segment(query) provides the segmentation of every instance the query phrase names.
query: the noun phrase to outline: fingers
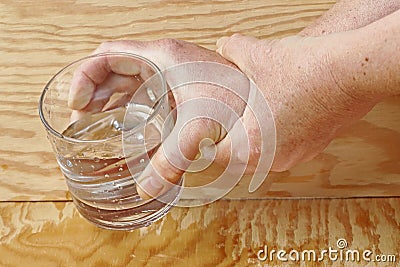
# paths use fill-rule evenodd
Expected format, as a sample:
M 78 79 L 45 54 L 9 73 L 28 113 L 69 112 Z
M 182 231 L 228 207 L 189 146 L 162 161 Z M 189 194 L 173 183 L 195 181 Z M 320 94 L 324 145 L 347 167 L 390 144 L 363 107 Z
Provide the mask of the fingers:
M 82 109 L 88 105 L 96 88 L 96 86 L 105 80 L 110 72 L 110 67 L 107 61 L 106 57 L 101 57 L 97 58 L 93 58 L 81 64 L 75 71 L 71 82 L 71 86 L 69 96 L 69 100 L 68 104 L 70 108 L 77 110 Z
M 143 79 L 147 78 L 154 73 L 145 63 L 136 58 L 126 55 L 105 55 L 91 58 L 86 61 L 76 69 L 72 78 L 68 104 L 71 109 L 78 110 L 84 109 L 92 101 L 94 93 L 99 89 L 98 86 L 105 82 L 109 75 L 113 74 L 129 76 L 138 76 L 143 74 Z M 116 51 L 125 51 L 129 52 L 125 46 L 118 42 L 116 42 L 111 45 L 111 44 L 106 43 L 98 48 L 95 53 L 100 53 Z M 141 49 L 139 46 L 137 50 Z
M 251 69 L 252 71 L 251 65 L 254 61 L 253 54 L 254 44 L 259 40 L 253 37 L 237 34 L 235 34 L 230 37 L 224 37 L 220 38 L 217 42 L 217 52 L 222 56 L 236 65 L 247 75 L 251 75 Z
M 89 104 L 96 87 L 95 83 L 83 72 L 75 72 L 75 73 L 71 82 L 71 86 L 69 94 L 68 105 L 71 109 L 78 110 L 82 109 Z
M 115 74 L 109 75 L 105 81 L 99 85 L 97 87 L 95 91 L 89 104 L 85 107 L 83 111 L 90 112 L 98 112 L 102 110 L 109 101 L 111 96 L 115 93 L 119 92 L 120 93 L 124 93 L 128 94 L 132 96 L 136 89 L 141 85 L 142 81 L 138 78 L 134 76 L 126 76 Z
M 100 85 L 96 86 L 96 90 L 90 90 L 86 89 L 86 95 L 91 93 L 91 97 L 85 106 L 77 110 L 74 110 L 71 116 L 71 121 L 75 121 L 80 118 L 86 114 L 91 113 L 95 113 L 99 112 L 103 110 L 107 110 L 121 106 L 129 102 L 132 96 L 137 89 L 142 84 L 142 80 L 136 76 L 128 76 L 113 74 L 107 77 Z M 122 95 L 117 98 L 111 98 L 116 93 L 122 93 Z
M 232 167 L 229 171 L 234 174 L 245 172 L 247 174 L 254 172 L 255 167 L 258 162 L 258 156 L 256 152 L 259 147 L 258 136 L 252 133 L 252 128 L 245 119 L 243 116 L 240 120 L 238 120 L 230 130 L 225 138 L 216 145 L 217 151 L 214 162 L 226 168 L 230 162 Z M 240 147 L 240 149 L 233 149 L 236 147 Z
M 208 121 L 205 119 L 197 119 L 185 124 L 183 127 L 175 126 L 172 132 L 162 144 L 152 158 L 149 164 L 138 179 L 138 185 L 137 189 L 139 194 L 142 198 L 147 199 L 161 195 L 170 189 L 175 184 L 179 181 L 185 171 L 189 166 L 199 152 L 199 147 L 202 140 L 210 136 L 213 136 L 213 123 Z

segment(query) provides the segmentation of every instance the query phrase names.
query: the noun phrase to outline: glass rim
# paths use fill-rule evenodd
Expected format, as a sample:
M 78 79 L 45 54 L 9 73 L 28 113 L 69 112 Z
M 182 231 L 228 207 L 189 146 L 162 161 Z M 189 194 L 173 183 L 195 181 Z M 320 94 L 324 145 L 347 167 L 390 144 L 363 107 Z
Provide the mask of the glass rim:
M 119 138 L 122 138 L 123 134 L 133 132 L 140 127 L 144 127 L 146 123 L 154 117 L 155 117 L 164 102 L 167 95 L 167 90 L 166 81 L 162 71 L 155 63 L 148 59 L 140 55 L 127 52 L 106 52 L 102 53 L 98 53 L 83 57 L 73 61 L 62 68 L 52 76 L 50 80 L 46 84 L 41 94 L 38 107 L 40 120 L 45 127 L 47 131 L 57 138 L 67 141 L 71 143 L 95 143 L 107 141 Z M 162 95 L 154 102 L 156 103 L 152 111 L 146 120 L 141 122 L 133 128 L 126 131 L 121 130 L 121 134 L 112 137 L 96 140 L 83 140 L 70 137 L 64 135 L 58 131 L 54 129 L 46 119 L 44 115 L 43 108 L 45 96 L 48 91 L 50 86 L 58 76 L 70 67 L 80 62 L 93 58 L 105 56 L 110 56 L 108 55 L 122 56 L 126 56 L 141 60 L 147 64 L 152 67 L 155 72 L 149 79 L 156 74 L 160 74 L 162 85 Z M 124 117 L 125 119 L 126 113 Z

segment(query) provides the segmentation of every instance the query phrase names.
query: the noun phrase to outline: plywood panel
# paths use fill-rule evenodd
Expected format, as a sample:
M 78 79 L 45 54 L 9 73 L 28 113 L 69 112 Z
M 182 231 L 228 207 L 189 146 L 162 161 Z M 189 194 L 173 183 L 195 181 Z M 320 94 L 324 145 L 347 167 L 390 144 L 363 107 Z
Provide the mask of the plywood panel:
M 129 232 L 118 232 L 99 229 L 88 223 L 79 216 L 71 203 L 0 203 L 0 266 L 179 266 L 259 266 L 270 261 L 259 261 L 256 253 L 266 245 L 272 250 L 282 249 L 288 252 L 293 249 L 299 251 L 306 249 L 320 251 L 329 247 L 337 249 L 337 239 L 344 238 L 349 246 L 342 251 L 351 249 L 362 251 L 369 249 L 376 255 L 396 255 L 397 259 L 396 263 L 377 264 L 376 266 L 394 266 L 400 262 L 400 198 L 386 199 L 284 200 L 264 200 L 220 201 L 206 206 L 195 208 L 174 208 L 166 217 L 149 227 Z M 327 257 L 323 262 L 306 261 L 284 263 L 290 266 L 366 266 L 367 262 L 330 261 Z M 283 264 L 275 258 L 271 265 Z
M 104 41 L 120 39 L 133 39 L 148 40 L 168 37 L 188 40 L 214 50 L 216 40 L 222 36 L 237 32 L 245 33 L 262 38 L 277 38 L 296 33 L 333 5 L 334 1 L 323 0 L 263 1 L 254 0 L 244 1 L 223 0 L 219 1 L 52 1 L 17 1 L 5 0 L 0 2 L 0 193 L 0 201 L 17 200 L 63 200 L 68 199 L 64 182 L 45 136 L 37 114 L 37 104 L 41 90 L 53 73 L 67 63 L 89 53 Z M 391 98 L 380 104 L 360 122 L 339 137 L 315 160 L 298 166 L 287 172 L 270 175 L 274 182 L 271 188 L 265 185 L 253 195 L 248 194 L 245 179 L 228 197 L 232 198 L 297 197 L 355 196 L 376 195 L 385 196 L 400 195 L 400 153 L 399 149 L 400 125 L 399 118 L 400 98 Z M 192 180 L 207 176 L 210 180 L 218 170 L 212 168 L 206 172 L 188 177 Z

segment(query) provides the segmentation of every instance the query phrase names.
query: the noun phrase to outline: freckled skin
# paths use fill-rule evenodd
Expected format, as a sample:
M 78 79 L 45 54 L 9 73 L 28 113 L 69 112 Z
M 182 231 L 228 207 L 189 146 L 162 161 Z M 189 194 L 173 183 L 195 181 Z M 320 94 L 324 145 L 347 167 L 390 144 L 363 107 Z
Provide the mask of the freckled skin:
M 299 162 L 306 161 L 319 154 L 340 131 L 362 117 L 377 103 L 384 97 L 399 94 L 400 82 L 400 14 L 400 9 L 360 29 L 317 37 L 292 36 L 278 40 L 259 40 L 255 38 L 236 34 L 229 38 L 223 38 L 217 44 L 219 53 L 234 63 L 255 82 L 263 92 L 273 112 L 277 130 L 277 149 L 272 170 L 281 171 L 287 170 Z M 244 123 L 251 127 L 251 122 L 244 117 Z M 251 139 L 259 139 L 256 133 Z
M 340 0 L 331 9 L 326 12 L 313 23 L 300 32 L 300 36 L 316 36 L 325 35 L 338 32 L 342 32 L 357 29 L 370 24 L 375 21 L 380 19 L 400 9 L 400 1 L 396 0 Z
M 277 129 L 277 149 L 273 167 L 274 171 L 284 171 L 298 163 L 310 159 L 322 151 L 338 132 L 363 116 L 378 102 L 385 96 L 399 94 L 400 32 L 399 1 L 343 0 L 336 5 L 315 23 L 301 32 L 299 36 L 293 36 L 278 40 L 259 40 L 255 38 L 238 35 L 222 39 L 217 43 L 219 53 L 237 66 L 258 85 L 272 109 Z M 108 42 L 100 46 L 95 52 L 116 51 L 123 51 L 136 53 L 148 58 L 162 68 L 187 61 L 207 60 L 235 66 L 214 52 L 183 41 L 166 39 L 152 42 L 120 41 Z M 214 88 L 204 86 L 176 92 L 174 96 L 177 104 L 196 96 L 207 95 L 228 103 L 240 113 L 250 136 L 251 153 L 247 171 L 251 173 L 258 162 L 260 142 L 260 136 L 251 113 L 245 107 L 244 103 L 233 96 L 219 95 Z M 229 140 L 225 143 L 217 124 L 207 121 L 200 121 L 184 134 L 176 146 L 182 149 L 186 157 L 194 158 L 197 153 L 200 139 L 208 137 L 216 141 L 222 141 L 218 145 L 217 161 L 224 166 L 230 151 Z M 152 164 L 165 179 L 175 183 L 185 170 L 176 168 L 158 151 L 152 159 Z M 84 106 L 90 105 L 90 96 L 85 88 L 78 87 L 71 99 L 72 104 L 83 95 L 86 102 L 76 104 L 78 110 Z M 140 195 L 145 198 L 150 197 L 139 188 Z M 154 175 L 151 171 L 145 175 Z
M 219 124 L 211 120 L 201 118 L 192 120 L 187 124 L 185 114 L 191 114 L 194 110 L 205 107 L 190 106 L 186 106 L 186 110 L 178 107 L 176 124 L 173 131 L 179 131 L 178 143 L 165 142 L 161 148 L 153 155 L 152 162 L 144 171 L 138 180 L 149 180 L 148 176 L 152 178 L 152 184 L 157 190 L 161 188 L 165 192 L 169 186 L 165 181 L 176 183 L 181 177 L 187 166 L 185 159 L 193 160 L 198 153 L 201 140 L 208 138 L 218 143 L 225 137 L 225 133 Z M 238 68 L 215 52 L 184 41 L 169 39 L 163 39 L 155 41 L 144 42 L 134 41 L 119 41 L 103 43 L 94 53 L 99 53 L 117 51 L 123 51 L 141 55 L 149 59 L 163 70 L 180 63 L 201 61 L 216 62 L 236 69 Z M 111 96 L 115 92 L 119 92 L 122 78 L 126 79 L 126 67 L 122 68 L 117 65 L 109 66 L 107 61 L 95 62 L 101 67 L 95 68 L 89 64 L 79 70 L 87 74 L 75 73 L 74 82 L 77 86 L 71 90 L 71 106 L 81 108 L 74 111 L 78 119 L 82 114 L 99 111 L 104 105 L 104 98 L 95 98 L 100 90 L 106 91 L 103 95 Z M 233 93 L 211 84 L 194 84 L 182 86 L 173 91 L 174 105 L 178 106 L 186 101 L 198 98 L 205 97 L 220 101 L 226 104 L 237 114 L 243 114 L 246 104 L 242 99 Z M 145 198 L 162 193 L 148 188 L 142 189 L 138 188 L 139 194 Z M 91 83 L 81 77 L 97 77 Z M 169 146 L 169 156 L 165 156 L 163 148 Z M 126 80 L 127 87 L 135 81 Z M 163 185 L 154 186 L 156 180 Z M 169 75 L 168 79 L 180 78 Z M 134 74 L 142 75 L 142 72 Z M 84 99 L 85 103 L 80 103 Z M 151 183 L 146 183 L 149 187 Z

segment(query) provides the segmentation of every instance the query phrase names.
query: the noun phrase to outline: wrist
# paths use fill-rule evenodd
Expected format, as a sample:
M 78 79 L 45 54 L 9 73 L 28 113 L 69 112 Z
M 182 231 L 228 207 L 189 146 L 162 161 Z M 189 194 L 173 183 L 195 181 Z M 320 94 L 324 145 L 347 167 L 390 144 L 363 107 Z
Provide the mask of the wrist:
M 331 35 L 326 37 L 327 44 L 330 52 L 330 67 L 335 78 L 343 84 L 349 94 L 360 99 L 367 100 L 379 100 L 385 97 L 399 94 L 400 84 L 399 74 L 400 70 L 398 55 L 400 51 L 400 32 L 397 20 L 400 16 L 400 10 L 378 21 L 360 29 Z
M 377 102 L 390 94 L 389 90 L 379 85 L 379 79 L 377 79 L 374 67 L 375 64 L 370 63 L 375 60 L 373 55 L 368 51 L 365 48 L 363 44 L 367 41 L 361 30 L 354 30 L 352 31 L 339 33 L 324 37 L 327 40 L 324 40 L 328 52 L 327 66 L 334 82 L 341 91 L 356 101 L 365 102 Z

